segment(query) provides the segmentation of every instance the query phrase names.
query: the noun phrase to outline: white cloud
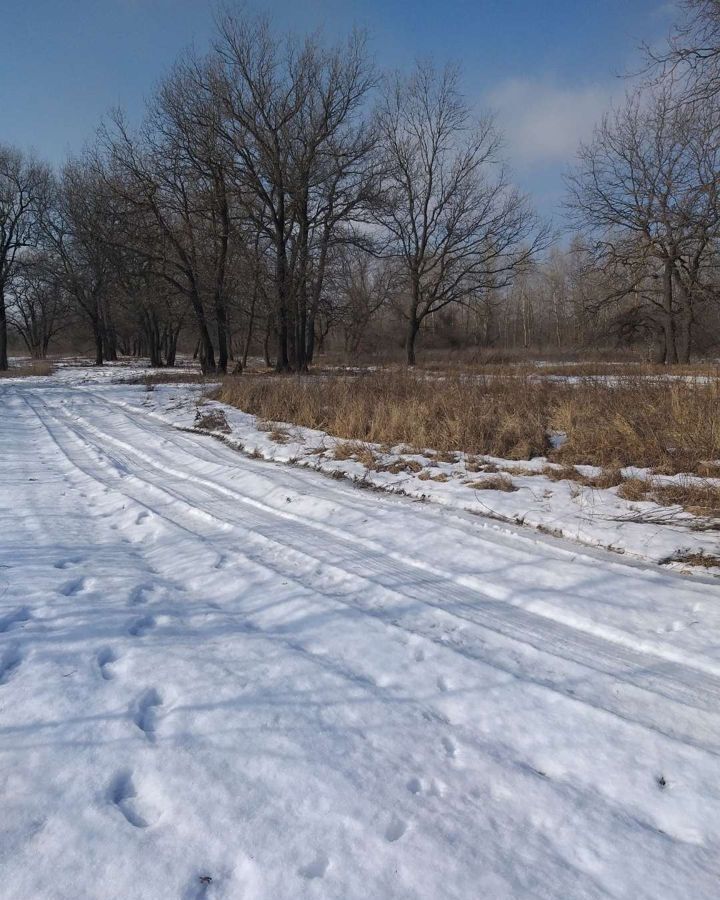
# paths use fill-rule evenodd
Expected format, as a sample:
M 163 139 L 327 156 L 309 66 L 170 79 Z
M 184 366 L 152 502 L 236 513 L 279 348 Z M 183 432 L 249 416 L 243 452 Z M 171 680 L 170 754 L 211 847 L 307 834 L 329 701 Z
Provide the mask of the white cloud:
M 530 79 L 512 79 L 501 83 L 485 96 L 489 106 L 497 112 L 498 122 L 506 137 L 506 149 L 514 164 L 529 168 L 536 166 L 569 162 L 573 159 L 580 141 L 591 137 L 594 126 L 610 106 L 612 100 L 624 92 L 625 85 L 618 80 L 613 84 L 570 87 L 547 81 L 534 81 Z

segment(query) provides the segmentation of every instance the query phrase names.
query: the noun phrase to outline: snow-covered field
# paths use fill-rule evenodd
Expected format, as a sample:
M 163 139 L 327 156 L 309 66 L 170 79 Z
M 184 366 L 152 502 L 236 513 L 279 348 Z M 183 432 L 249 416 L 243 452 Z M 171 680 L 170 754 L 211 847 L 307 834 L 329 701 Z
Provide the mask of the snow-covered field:
M 720 881 L 720 588 L 716 579 L 692 578 L 469 514 L 461 509 L 365 491 L 301 467 L 253 459 L 207 436 L 181 431 L 168 421 L 174 403 L 182 425 L 192 390 L 119 385 L 67 370 L 55 377 L 0 382 L 0 896 L 3 900 L 329 898 L 333 900 L 474 898 L 716 898 Z

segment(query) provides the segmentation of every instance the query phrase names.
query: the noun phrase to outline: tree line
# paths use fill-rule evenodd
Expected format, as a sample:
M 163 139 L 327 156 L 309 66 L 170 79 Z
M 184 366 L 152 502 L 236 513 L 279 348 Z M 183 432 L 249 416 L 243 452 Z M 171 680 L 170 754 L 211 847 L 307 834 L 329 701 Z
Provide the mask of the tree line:
M 501 150 L 502 138 L 491 115 L 474 115 L 462 93 L 458 68 L 418 63 L 410 73 L 379 73 L 372 64 L 364 35 L 356 31 L 338 45 L 280 35 L 264 20 L 226 13 L 218 18 L 215 39 L 207 55 L 184 54 L 155 90 L 140 126 L 132 128 L 120 110 L 111 114 L 83 153 L 57 171 L 14 148 L 0 145 L 0 368 L 7 368 L 8 333 L 19 335 L 32 357 L 43 357 L 55 336 L 70 323 L 92 335 L 97 365 L 125 354 L 149 356 L 152 366 L 174 365 L 180 340 L 187 342 L 206 373 L 240 372 L 253 352 L 280 371 L 305 371 L 329 337 L 354 355 L 372 339 L 403 344 L 408 364 L 414 364 L 418 334 L 446 330 L 455 339 L 483 346 L 593 346 L 609 341 L 651 344 L 659 361 L 683 362 L 717 324 L 718 190 L 720 51 L 720 0 L 687 0 L 687 15 L 662 54 L 647 50 L 648 69 L 642 85 L 602 119 L 568 176 L 567 212 L 575 237 L 551 250 L 551 232 L 509 178 Z

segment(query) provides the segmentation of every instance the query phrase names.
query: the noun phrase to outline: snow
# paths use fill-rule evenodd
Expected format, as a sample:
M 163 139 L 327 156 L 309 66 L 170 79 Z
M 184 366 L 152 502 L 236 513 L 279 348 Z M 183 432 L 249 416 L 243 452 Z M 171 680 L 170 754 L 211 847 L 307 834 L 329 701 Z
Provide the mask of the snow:
M 213 438 L 181 430 L 198 390 L 190 386 L 146 389 L 79 374 L 0 383 L 0 752 L 0 894 L 4 899 L 163 898 L 333 898 L 634 898 L 715 898 L 720 870 L 720 600 L 717 581 L 678 574 L 438 504 L 367 491 L 301 467 L 250 458 Z

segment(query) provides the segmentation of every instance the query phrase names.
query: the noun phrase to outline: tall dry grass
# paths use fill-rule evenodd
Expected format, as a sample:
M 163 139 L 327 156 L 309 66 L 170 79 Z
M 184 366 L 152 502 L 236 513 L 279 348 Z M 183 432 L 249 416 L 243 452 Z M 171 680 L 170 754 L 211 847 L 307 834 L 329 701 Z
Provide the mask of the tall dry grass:
M 12 378 L 36 376 L 48 376 L 52 374 L 54 370 L 54 366 L 50 362 L 42 360 L 37 360 L 18 366 L 13 366 L 6 370 L 0 370 L 0 378 Z
M 513 378 L 446 376 L 439 378 L 416 373 L 394 372 L 354 376 L 275 376 L 227 378 L 213 396 L 269 421 L 288 422 L 325 431 L 337 437 L 383 444 L 490 455 L 518 460 L 543 455 L 564 463 L 616 467 L 634 465 L 666 472 L 697 472 L 704 475 L 720 475 L 713 465 L 720 457 L 720 384 L 700 381 L 662 383 L 638 376 L 611 387 L 599 381 L 571 384 L 518 377 Z M 558 431 L 566 433 L 565 443 L 553 450 L 551 435 Z

